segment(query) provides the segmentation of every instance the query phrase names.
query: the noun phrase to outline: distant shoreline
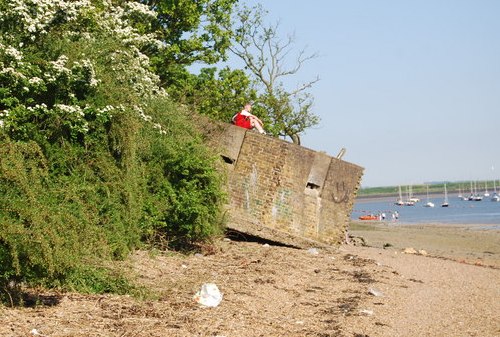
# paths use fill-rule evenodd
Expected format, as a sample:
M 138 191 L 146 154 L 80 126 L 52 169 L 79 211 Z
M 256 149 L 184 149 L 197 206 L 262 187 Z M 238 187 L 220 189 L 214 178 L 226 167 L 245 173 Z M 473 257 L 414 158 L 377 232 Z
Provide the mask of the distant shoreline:
M 393 201 L 395 202 L 398 198 L 398 194 L 393 194 L 395 195 L 377 195 L 357 196 L 355 199 L 356 202 L 362 202 L 383 201 Z M 442 193 L 429 193 L 429 198 L 434 198 L 439 197 L 445 195 Z M 427 194 L 415 194 L 412 196 L 419 198 L 420 200 L 424 200 L 427 198 Z M 447 196 L 451 199 L 455 198 L 452 194 L 451 197 L 449 192 Z

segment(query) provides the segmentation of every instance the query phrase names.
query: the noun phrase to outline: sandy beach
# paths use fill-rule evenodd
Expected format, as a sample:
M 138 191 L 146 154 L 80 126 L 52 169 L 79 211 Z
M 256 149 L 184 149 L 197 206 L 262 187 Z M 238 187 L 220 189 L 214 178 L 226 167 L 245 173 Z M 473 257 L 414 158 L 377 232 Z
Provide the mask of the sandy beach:
M 258 242 L 240 236 L 239 240 L 222 238 L 202 254 L 183 255 L 172 252 L 150 254 L 140 250 L 124 263 L 122 268 L 156 296 L 142 301 L 128 296 L 45 293 L 30 291 L 38 297 L 39 305 L 27 308 L 0 307 L 0 330 L 1 336 L 210 336 L 350 336 L 354 337 L 397 336 L 500 336 L 500 278 L 499 249 L 500 231 L 486 230 L 481 226 L 471 229 L 428 225 L 415 227 L 378 223 L 354 223 L 351 228 L 352 243 L 333 248 L 298 249 Z M 203 307 L 192 298 L 203 284 L 211 282 L 217 285 L 224 297 L 217 307 Z M 359 245 L 363 240 L 366 246 Z
M 500 267 L 500 226 L 488 224 L 460 225 L 426 224 L 420 225 L 403 225 L 396 222 L 371 222 L 356 221 L 351 223 L 350 234 L 358 244 L 364 240 L 365 246 L 397 251 L 412 248 L 417 251 L 425 250 L 429 256 L 445 258 L 467 263 Z

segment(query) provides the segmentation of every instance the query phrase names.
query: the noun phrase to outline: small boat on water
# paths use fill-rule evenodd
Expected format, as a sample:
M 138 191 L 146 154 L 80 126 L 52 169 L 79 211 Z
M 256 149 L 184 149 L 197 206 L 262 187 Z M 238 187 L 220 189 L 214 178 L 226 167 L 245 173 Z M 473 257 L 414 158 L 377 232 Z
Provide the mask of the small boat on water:
M 405 205 L 404 204 L 402 197 L 401 187 L 399 184 L 399 196 L 395 203 L 395 205 L 401 206 Z
M 466 201 L 470 199 L 468 197 L 463 195 L 462 193 L 462 189 L 460 185 L 459 189 L 458 198 L 461 200 Z
M 371 215 L 364 215 L 359 217 L 360 220 L 378 220 L 380 219 L 379 216 L 370 214 Z
M 494 185 L 494 189 L 493 194 L 491 198 L 491 201 L 498 202 L 500 201 L 500 197 L 497 192 L 496 188 L 496 184 L 495 180 L 493 181 Z
M 415 203 L 420 201 L 420 199 L 413 197 L 412 187 L 411 185 L 407 187 L 407 199 L 404 203 L 405 206 L 415 206 Z
M 446 184 L 444 184 L 444 200 L 442 204 L 441 203 L 441 207 L 449 207 L 447 192 Z
M 483 197 L 489 197 L 490 195 L 489 191 L 488 193 L 487 182 L 485 182 L 485 191 L 483 195 L 485 196 Z
M 432 203 L 429 199 L 429 188 L 427 184 L 426 188 L 427 186 L 427 201 L 425 205 L 423 206 L 426 207 L 433 207 L 435 206 L 434 203 Z

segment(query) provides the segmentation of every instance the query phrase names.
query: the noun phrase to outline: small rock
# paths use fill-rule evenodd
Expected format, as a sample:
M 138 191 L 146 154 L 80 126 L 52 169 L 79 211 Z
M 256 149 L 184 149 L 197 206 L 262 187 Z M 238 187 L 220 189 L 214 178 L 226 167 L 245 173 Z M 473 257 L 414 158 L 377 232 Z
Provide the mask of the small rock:
M 424 255 L 425 256 L 429 254 L 424 250 L 420 250 L 417 252 L 421 255 Z
M 382 297 L 383 295 L 383 293 L 382 292 L 372 288 L 371 288 L 368 290 L 369 294 L 370 294 L 377 297 Z
M 319 250 L 316 248 L 310 248 L 309 250 L 308 248 L 308 253 L 313 255 L 317 255 L 319 254 Z
M 364 314 L 368 316 L 372 316 L 374 312 L 371 310 L 366 309 L 362 309 L 361 311 L 360 309 L 360 313 Z
M 405 248 L 403 252 L 403 253 L 408 254 L 417 254 L 417 252 L 414 248 L 410 247 L 409 248 Z

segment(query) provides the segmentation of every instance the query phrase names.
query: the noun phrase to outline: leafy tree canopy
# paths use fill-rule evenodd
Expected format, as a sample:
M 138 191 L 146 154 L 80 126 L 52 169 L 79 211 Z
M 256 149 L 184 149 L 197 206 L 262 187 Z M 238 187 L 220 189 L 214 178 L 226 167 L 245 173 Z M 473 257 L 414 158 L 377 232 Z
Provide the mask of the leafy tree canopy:
M 234 5 L 239 0 L 141 0 L 141 2 L 157 13 L 157 19 L 152 29 L 165 46 L 160 52 L 151 54 L 153 63 L 164 84 L 171 85 L 171 81 L 179 71 L 196 62 L 207 64 L 213 64 L 224 58 L 230 43 L 230 32 L 224 29 L 230 21 L 230 17 Z

